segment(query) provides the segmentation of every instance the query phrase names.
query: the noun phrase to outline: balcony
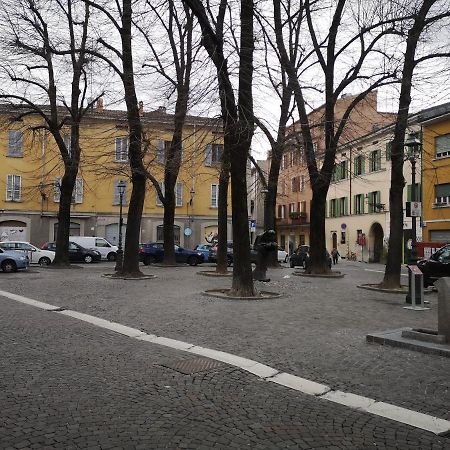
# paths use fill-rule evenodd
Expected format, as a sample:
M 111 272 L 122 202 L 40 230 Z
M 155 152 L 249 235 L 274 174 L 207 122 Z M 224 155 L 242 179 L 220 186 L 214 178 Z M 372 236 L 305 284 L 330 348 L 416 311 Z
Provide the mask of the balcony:
M 298 225 L 302 225 L 309 224 L 308 220 L 308 216 L 306 212 L 290 212 L 288 218 L 276 218 L 277 225 L 280 226 Z

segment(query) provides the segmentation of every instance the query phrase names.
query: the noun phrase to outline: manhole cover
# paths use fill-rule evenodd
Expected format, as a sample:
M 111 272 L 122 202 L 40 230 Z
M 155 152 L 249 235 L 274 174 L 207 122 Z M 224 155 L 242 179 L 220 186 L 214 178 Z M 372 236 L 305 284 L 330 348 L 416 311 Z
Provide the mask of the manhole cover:
M 171 361 L 160 364 L 161 366 L 169 368 L 177 371 L 184 374 L 191 374 L 212 369 L 224 366 L 224 364 L 218 361 L 212 359 L 206 358 L 196 358 L 192 359 L 175 361 Z

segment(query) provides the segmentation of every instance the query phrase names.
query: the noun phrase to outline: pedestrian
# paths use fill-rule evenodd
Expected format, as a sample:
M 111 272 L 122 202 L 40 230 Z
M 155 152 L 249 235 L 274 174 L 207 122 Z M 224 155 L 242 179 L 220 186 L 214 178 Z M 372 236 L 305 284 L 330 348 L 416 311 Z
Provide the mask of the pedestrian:
M 332 256 L 333 264 L 337 264 L 338 263 L 338 259 L 340 256 L 339 252 L 338 252 L 337 248 L 334 248 L 331 253 Z

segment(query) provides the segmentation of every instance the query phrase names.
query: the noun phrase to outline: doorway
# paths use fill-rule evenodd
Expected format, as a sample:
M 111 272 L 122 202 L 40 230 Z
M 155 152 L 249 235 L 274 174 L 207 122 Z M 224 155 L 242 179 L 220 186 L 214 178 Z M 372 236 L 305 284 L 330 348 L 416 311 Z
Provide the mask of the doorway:
M 380 263 L 383 255 L 383 248 L 384 232 L 382 226 L 377 222 L 371 225 L 369 236 L 369 262 Z

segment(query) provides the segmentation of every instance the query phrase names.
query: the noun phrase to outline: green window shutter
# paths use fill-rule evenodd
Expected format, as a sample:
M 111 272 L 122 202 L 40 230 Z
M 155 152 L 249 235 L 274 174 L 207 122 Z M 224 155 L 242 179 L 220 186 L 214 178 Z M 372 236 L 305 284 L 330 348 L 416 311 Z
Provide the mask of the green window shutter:
M 348 213 L 348 197 L 345 197 L 344 202 L 344 215 L 346 215 L 347 217 Z
M 407 201 L 409 202 L 413 200 L 411 200 L 412 196 L 412 185 L 407 185 Z
M 365 172 L 365 158 L 363 155 L 361 158 L 361 173 L 364 174 Z
M 358 197 L 359 196 L 355 195 L 353 197 L 353 214 L 356 214 L 358 210 Z
M 353 173 L 355 176 L 358 175 L 357 165 L 358 157 L 355 157 L 353 161 Z
M 360 209 L 362 215 L 365 211 L 364 210 L 364 195 L 361 194 L 360 197 L 360 202 L 361 207 Z
M 390 141 L 386 143 L 386 160 L 390 160 L 391 159 L 392 149 L 392 141 Z
M 327 219 L 328 215 L 328 203 L 329 202 L 325 201 L 325 216 Z

